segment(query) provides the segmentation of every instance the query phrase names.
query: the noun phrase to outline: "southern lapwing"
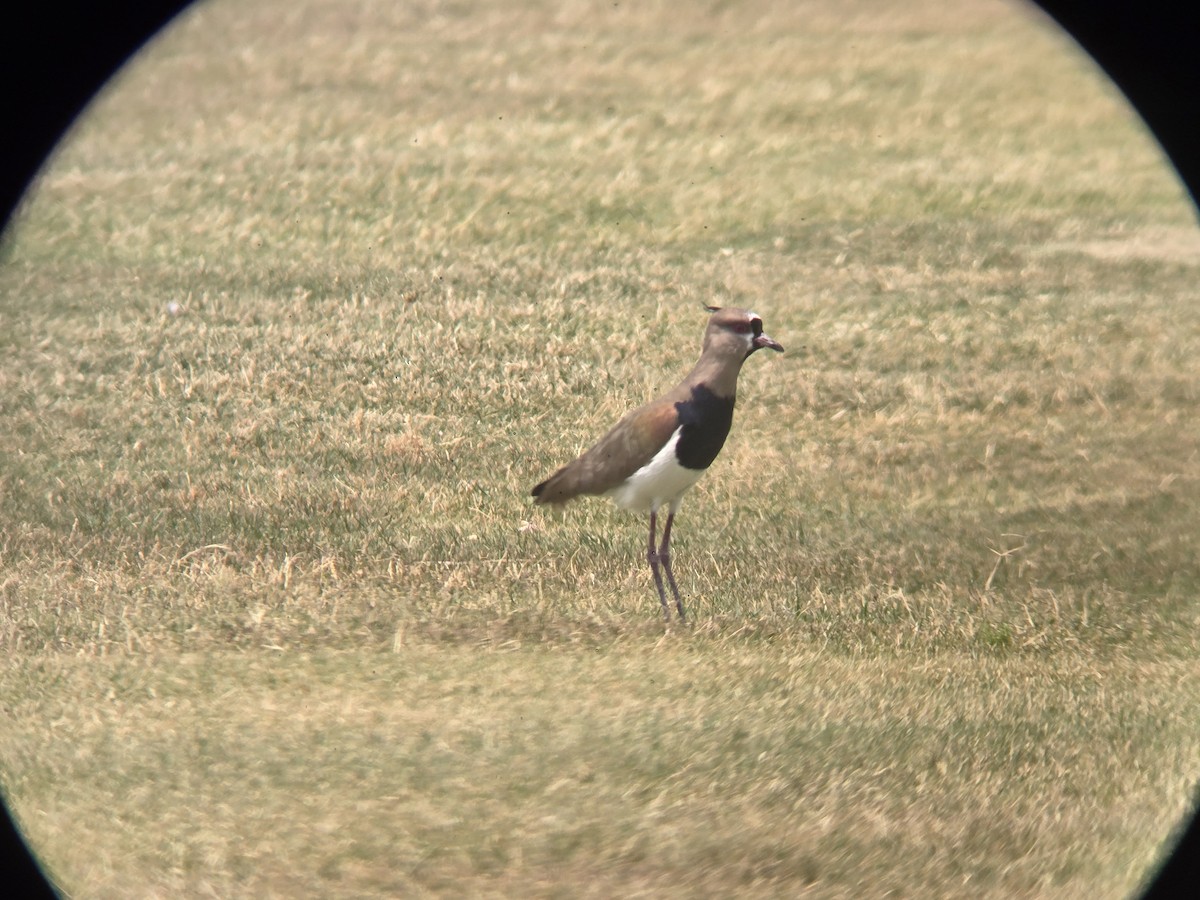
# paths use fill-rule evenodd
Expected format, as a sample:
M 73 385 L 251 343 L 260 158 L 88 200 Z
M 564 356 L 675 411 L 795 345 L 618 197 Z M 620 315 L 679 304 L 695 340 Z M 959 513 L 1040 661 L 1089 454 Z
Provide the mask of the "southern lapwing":
M 664 571 L 681 621 L 687 620 L 671 566 L 670 541 L 673 521 L 682 497 L 716 458 L 731 428 L 738 375 L 746 358 L 763 347 L 782 353 L 784 347 L 764 333 L 762 319 L 755 313 L 744 309 L 707 307 L 712 314 L 703 337 L 701 357 L 681 383 L 660 397 L 632 410 L 590 449 L 531 490 L 537 504 L 560 504 L 580 495 L 608 495 L 622 508 L 649 513 L 649 540 L 647 554 L 665 619 L 671 619 L 662 577 Z M 660 545 L 656 545 L 657 513 L 665 505 L 668 511 Z

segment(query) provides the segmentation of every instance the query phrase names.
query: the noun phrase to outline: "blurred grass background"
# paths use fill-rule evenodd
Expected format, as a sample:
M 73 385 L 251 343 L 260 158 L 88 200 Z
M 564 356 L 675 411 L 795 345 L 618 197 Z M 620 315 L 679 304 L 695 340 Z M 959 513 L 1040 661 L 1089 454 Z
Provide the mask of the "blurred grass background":
M 0 745 L 6 799 L 70 895 L 473 893 L 928 895 L 1127 895 L 1189 803 L 1197 760 L 1197 403 L 1200 235 L 1184 191 L 1120 97 L 1034 9 L 1018 4 L 528 4 L 216 3 L 199 4 L 112 84 L 53 159 L 3 243 L 0 432 L 0 692 L 10 721 Z M 750 305 L 790 352 L 747 365 L 731 442 L 682 508 L 675 563 L 696 628 L 663 636 L 641 547 L 644 523 L 598 501 L 573 504 L 561 518 L 530 508 L 527 490 L 633 406 L 674 382 L 698 353 L 705 303 Z

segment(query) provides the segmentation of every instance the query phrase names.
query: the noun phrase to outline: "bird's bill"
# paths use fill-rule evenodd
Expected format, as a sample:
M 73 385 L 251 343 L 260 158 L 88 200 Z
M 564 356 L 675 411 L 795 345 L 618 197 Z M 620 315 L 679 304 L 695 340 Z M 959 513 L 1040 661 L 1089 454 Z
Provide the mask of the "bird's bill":
M 753 349 L 769 348 L 777 352 L 784 352 L 783 346 L 763 332 L 753 339 Z

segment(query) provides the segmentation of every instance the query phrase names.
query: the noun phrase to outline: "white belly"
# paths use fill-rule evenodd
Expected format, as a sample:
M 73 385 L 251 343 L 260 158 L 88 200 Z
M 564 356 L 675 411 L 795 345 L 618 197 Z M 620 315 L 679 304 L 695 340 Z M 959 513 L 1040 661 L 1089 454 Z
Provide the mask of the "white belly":
M 679 465 L 675 455 L 675 448 L 683 428 L 678 428 L 667 443 L 650 462 L 637 471 L 621 485 L 606 492 L 622 508 L 642 512 L 657 511 L 664 503 L 673 510 L 677 508 L 681 495 L 696 482 L 704 470 L 689 469 Z

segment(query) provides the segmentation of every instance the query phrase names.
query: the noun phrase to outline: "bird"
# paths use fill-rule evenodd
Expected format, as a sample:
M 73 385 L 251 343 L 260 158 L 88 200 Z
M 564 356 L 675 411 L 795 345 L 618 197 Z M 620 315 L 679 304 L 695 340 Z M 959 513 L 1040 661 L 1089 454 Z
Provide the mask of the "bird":
M 531 489 L 535 504 L 562 504 L 582 495 L 608 496 L 624 509 L 649 514 L 649 540 L 646 554 L 666 623 L 672 615 L 662 581 L 665 573 L 681 623 L 688 621 L 671 565 L 670 544 L 672 529 L 683 495 L 715 460 L 731 428 L 738 376 L 745 361 L 763 347 L 782 353 L 784 346 L 764 333 L 762 317 L 749 309 L 706 306 L 710 316 L 703 337 L 701 355 L 689 373 L 674 388 L 626 414 L 588 450 Z M 665 506 L 666 518 L 660 543 L 656 543 L 658 514 Z

